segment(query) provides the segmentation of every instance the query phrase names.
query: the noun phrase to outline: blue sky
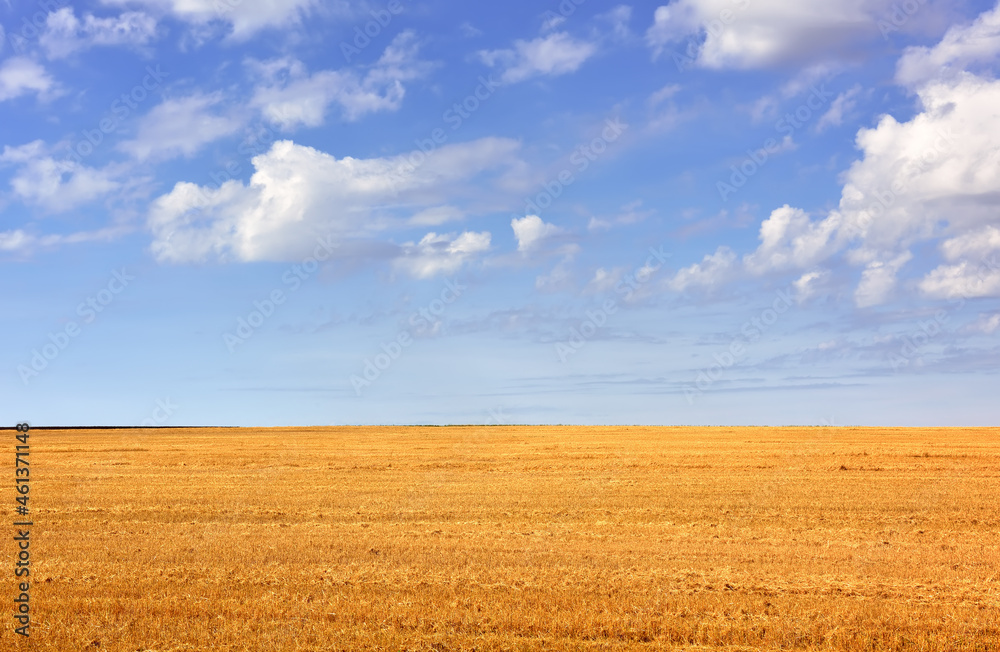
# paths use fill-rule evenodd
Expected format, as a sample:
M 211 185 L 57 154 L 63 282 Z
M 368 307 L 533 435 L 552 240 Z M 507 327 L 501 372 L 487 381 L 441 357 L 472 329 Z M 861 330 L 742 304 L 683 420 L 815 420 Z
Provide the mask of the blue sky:
M 583 0 L 493 3 L 431 1 L 111 0 L 72 3 L 8 0 L 0 5 L 0 340 L 0 421 L 53 425 L 255 425 L 440 423 L 996 425 L 1000 326 L 1000 8 L 989 2 L 705 0 L 620 4 Z

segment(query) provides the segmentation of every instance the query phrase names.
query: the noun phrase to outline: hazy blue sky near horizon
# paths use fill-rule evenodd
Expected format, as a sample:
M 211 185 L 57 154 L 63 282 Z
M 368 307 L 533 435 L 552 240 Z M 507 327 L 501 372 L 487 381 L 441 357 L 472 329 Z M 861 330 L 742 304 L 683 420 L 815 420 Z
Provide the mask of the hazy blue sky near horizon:
M 491 3 L 446 1 L 109 0 L 78 2 L 6 0 L 0 4 L 0 394 L 0 421 L 52 425 L 268 425 L 436 423 L 997 425 L 1000 316 L 1000 7 L 990 2 L 707 0 L 617 4 L 591 0 Z

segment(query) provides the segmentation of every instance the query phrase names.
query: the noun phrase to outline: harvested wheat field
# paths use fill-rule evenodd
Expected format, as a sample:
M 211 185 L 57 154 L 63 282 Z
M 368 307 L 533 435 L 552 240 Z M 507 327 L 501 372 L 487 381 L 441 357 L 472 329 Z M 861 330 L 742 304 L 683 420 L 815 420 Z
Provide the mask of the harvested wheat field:
M 2 630 L 0 648 L 50 650 L 627 650 L 1000 650 L 1000 442 L 998 429 L 527 427 L 340 427 L 330 428 L 64 431 L 32 430 L 32 634 L 29 642 L 14 634 L 10 615 Z M 13 521 L 12 500 L 4 500 L 4 519 Z

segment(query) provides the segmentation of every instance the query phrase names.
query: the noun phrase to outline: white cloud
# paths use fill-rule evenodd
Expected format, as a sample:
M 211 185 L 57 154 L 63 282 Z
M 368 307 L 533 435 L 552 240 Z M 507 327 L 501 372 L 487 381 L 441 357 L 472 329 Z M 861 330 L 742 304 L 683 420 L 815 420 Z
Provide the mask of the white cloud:
M 543 222 L 539 216 L 529 215 L 522 218 L 515 218 L 511 219 L 511 225 L 518 243 L 518 251 L 526 253 L 535 249 L 547 239 L 561 231 L 555 225 Z
M 931 298 L 955 298 L 962 297 L 971 298 L 1000 296 L 1000 268 L 966 261 L 953 265 L 946 265 L 940 266 L 925 276 L 920 282 L 919 286 L 921 291 Z
M 109 242 L 132 229 L 122 225 L 117 225 L 90 231 L 81 231 L 64 234 L 51 234 L 40 236 L 29 234 L 20 229 L 0 233 L 0 251 L 27 253 L 40 248 L 47 248 L 99 241 Z
M 991 225 L 982 229 L 970 231 L 959 236 L 949 239 L 942 243 L 941 250 L 945 259 L 951 263 L 942 265 L 931 271 L 920 283 L 920 288 L 925 294 L 937 298 L 1000 296 L 1000 228 Z
M 41 99 L 45 99 L 55 90 L 55 83 L 42 66 L 36 62 L 26 57 L 12 57 L 5 60 L 0 66 L 0 102 L 18 97 L 27 93 L 35 92 Z
M 755 252 L 744 257 L 744 264 L 748 271 L 758 274 L 789 269 L 799 269 L 811 266 L 832 253 L 831 240 L 836 224 L 834 220 L 812 222 L 808 214 L 800 209 L 786 205 L 773 211 L 769 217 L 761 224 L 759 236 L 761 243 Z
M 177 156 L 191 157 L 199 151 L 204 145 L 234 133 L 242 126 L 244 120 L 237 116 L 220 114 L 217 110 L 223 99 L 222 94 L 217 92 L 209 95 L 197 94 L 181 98 L 165 100 L 140 120 L 136 138 L 119 144 L 118 148 L 141 160 L 171 158 Z
M 952 263 L 938 266 L 923 278 L 919 286 L 921 291 L 934 298 L 977 297 L 1000 296 L 1000 228 L 990 225 L 978 230 L 972 230 L 944 241 L 940 247 L 944 258 Z
M 647 105 L 651 108 L 654 108 L 663 102 L 673 97 L 682 88 L 677 84 L 669 84 L 650 95 L 647 101 Z
M 546 36 L 537 38 L 531 41 L 516 40 L 512 49 L 492 50 L 479 51 L 479 56 L 483 62 L 492 67 L 501 66 L 504 70 L 501 76 L 501 81 L 507 83 L 515 83 L 539 76 L 557 76 L 574 72 L 588 59 L 597 52 L 597 44 L 576 39 L 565 32 L 556 32 Z
M 403 220 L 400 214 L 412 214 L 415 209 L 441 207 L 446 200 L 453 204 L 465 198 L 479 199 L 506 169 L 518 165 L 516 140 L 487 138 L 467 143 L 442 146 L 427 155 L 422 165 L 414 167 L 407 156 L 369 159 L 337 158 L 320 151 L 288 141 L 277 141 L 267 153 L 252 159 L 256 170 L 248 185 L 232 180 L 216 190 L 179 182 L 172 191 L 153 201 L 148 220 L 154 236 L 152 252 L 162 262 L 188 262 L 212 259 L 246 261 L 299 259 L 313 250 L 320 235 L 339 241 L 373 242 L 374 235 Z M 433 252 L 451 259 L 476 249 L 477 239 L 454 239 L 452 251 L 437 239 L 413 245 L 407 256 L 413 260 L 405 266 L 415 272 L 424 267 L 421 256 L 428 257 L 426 269 L 435 268 Z M 492 176 L 477 185 L 479 176 L 489 172 Z
M 95 46 L 139 46 L 147 44 L 156 33 L 156 19 L 142 12 L 126 12 L 116 17 L 106 18 L 98 18 L 90 14 L 85 15 L 82 21 L 75 16 L 73 8 L 65 7 L 48 14 L 44 30 L 38 40 L 50 58 L 62 58 L 80 50 Z
M 758 68 L 791 63 L 802 64 L 818 59 L 845 54 L 857 42 L 879 38 L 876 20 L 890 4 L 892 0 L 848 0 L 844 2 L 830 2 L 826 0 L 801 0 L 794 5 L 782 0 L 676 0 L 655 10 L 653 24 L 646 33 L 646 40 L 656 56 L 661 56 L 667 48 L 704 35 L 704 41 L 698 46 L 695 58 L 699 65 L 708 68 Z M 687 50 L 682 47 L 679 55 L 687 57 Z
M 933 83 L 918 90 L 924 111 L 903 124 L 885 115 L 874 128 L 858 131 L 857 143 L 863 154 L 843 176 L 844 185 L 838 208 L 819 220 L 807 220 L 803 212 L 787 207 L 777 210 L 761 227 L 761 248 L 745 258 L 748 270 L 759 273 L 771 270 L 804 269 L 841 251 L 850 263 L 866 266 L 855 298 L 862 306 L 888 299 L 905 254 L 914 244 L 946 236 L 942 251 L 953 264 L 937 268 L 919 286 L 930 296 L 985 296 L 997 290 L 991 274 L 981 279 L 978 270 L 979 259 L 997 236 L 988 227 L 995 224 L 1000 206 L 1000 131 L 996 127 L 996 107 L 1000 105 L 1000 83 L 967 75 L 951 82 Z
M 27 204 L 36 205 L 49 212 L 64 212 L 99 198 L 120 187 L 120 183 L 114 180 L 113 176 L 107 169 L 101 170 L 85 166 L 73 160 L 58 160 L 49 155 L 42 141 L 35 141 L 19 147 L 6 146 L 0 157 L 0 163 L 16 164 L 18 168 L 11 180 L 11 188 L 14 196 Z
M 395 266 L 406 271 L 415 278 L 427 278 L 440 274 L 447 274 L 455 272 L 477 255 L 489 251 L 491 236 L 490 232 L 465 232 L 457 236 L 453 234 L 441 235 L 432 232 L 424 236 L 418 244 L 410 243 L 403 245 L 403 255 L 394 261 Z
M 329 106 L 335 103 L 340 104 L 345 120 L 354 121 L 368 113 L 399 110 L 405 94 L 403 83 L 425 76 L 433 66 L 418 59 L 419 44 L 413 32 L 405 31 L 395 38 L 380 58 L 363 76 L 353 70 L 323 71 L 308 75 L 300 61 L 286 59 L 259 64 L 257 68 L 264 73 L 265 82 L 257 88 L 251 104 L 259 109 L 268 120 L 284 129 L 292 129 L 301 125 L 315 127 L 323 124 Z
M 17 230 L 0 232 L 0 251 L 15 251 L 27 249 L 32 243 L 34 239 L 22 230 Z
M 647 30 L 646 37 L 647 43 L 654 51 L 654 56 L 660 56 L 668 44 L 679 42 L 689 36 L 696 34 L 701 29 L 702 21 L 702 8 L 695 2 L 682 0 L 658 7 L 654 13 L 654 24 Z
M 556 239 L 565 232 L 552 224 L 546 223 L 536 215 L 528 215 L 522 218 L 513 218 L 510 223 L 519 246 L 518 250 L 524 258 L 529 254 L 537 254 L 532 259 L 549 257 L 555 255 L 562 256 L 549 273 L 536 276 L 535 288 L 542 292 L 556 292 L 569 289 L 574 283 L 573 262 L 580 250 L 579 244 L 564 242 L 560 245 Z
M 721 245 L 714 254 L 706 255 L 701 262 L 680 270 L 667 282 L 667 286 L 671 289 L 679 292 L 694 287 L 714 288 L 729 280 L 733 274 L 737 257 L 735 253 L 727 247 Z
M 846 231 L 861 233 L 868 248 L 906 248 L 911 241 L 930 237 L 938 221 L 947 220 L 953 228 L 961 231 L 987 223 L 996 216 L 996 199 L 991 199 L 1000 181 L 1000 130 L 996 129 L 996 107 L 1000 101 L 1000 83 L 969 76 L 954 84 L 935 84 L 922 88 L 919 94 L 924 110 L 908 122 L 900 123 L 890 116 L 883 116 L 876 127 L 859 131 L 857 141 L 865 157 L 855 162 L 847 173 L 840 207 Z
M 14 148 L 5 144 L 3 152 L 0 156 L 0 163 L 27 163 L 33 160 L 44 156 L 47 150 L 44 141 L 40 140 L 36 140 Z
M 972 258 L 985 259 L 989 253 L 1000 251 L 1000 228 L 991 225 L 982 229 L 966 233 L 962 235 L 945 241 L 941 247 L 942 252 L 947 260 L 953 261 L 965 258 Z
M 242 41 L 263 29 L 285 27 L 298 23 L 316 9 L 322 6 L 324 10 L 346 12 L 349 4 L 340 0 L 322 3 L 317 0 L 102 0 L 106 5 L 139 5 L 161 13 L 168 13 L 183 21 L 200 26 L 215 22 L 222 22 L 231 25 L 231 37 Z
M 889 301 L 897 290 L 899 273 L 912 257 L 910 250 L 922 243 L 940 241 L 946 263 L 931 271 L 916 286 L 929 297 L 1000 296 L 1000 262 L 996 261 L 1000 245 L 1000 193 L 1000 131 L 997 127 L 997 108 L 1000 104 L 1000 81 L 948 68 L 954 63 L 983 62 L 997 47 L 994 37 L 998 9 L 991 11 L 969 27 L 950 31 L 940 47 L 908 51 L 900 67 L 902 83 L 931 79 L 916 88 L 920 112 L 905 123 L 885 114 L 874 127 L 858 130 L 856 142 L 861 155 L 841 177 L 843 185 L 838 207 L 813 220 L 802 210 L 786 205 L 776 210 L 761 224 L 759 249 L 743 257 L 744 270 L 757 274 L 776 272 L 807 272 L 797 281 L 801 296 L 808 296 L 817 278 L 808 270 L 838 254 L 849 264 L 863 267 L 854 302 L 861 308 Z M 724 247 L 714 256 L 679 273 L 672 283 L 676 290 L 699 284 L 710 285 L 726 275 L 732 254 Z M 681 0 L 660 13 L 664 29 L 683 22 L 683 12 L 675 15 L 675 8 L 702 6 L 695 0 Z M 854 89 L 845 93 L 839 111 L 846 111 Z M 842 115 L 828 114 L 830 123 L 836 123 Z M 935 65 L 944 73 L 932 74 Z
M 900 85 L 915 88 L 933 80 L 944 80 L 956 77 L 974 65 L 995 62 L 1000 51 L 1000 4 L 992 10 L 982 14 L 971 25 L 952 27 L 935 47 L 911 47 L 906 50 L 897 65 L 896 80 Z

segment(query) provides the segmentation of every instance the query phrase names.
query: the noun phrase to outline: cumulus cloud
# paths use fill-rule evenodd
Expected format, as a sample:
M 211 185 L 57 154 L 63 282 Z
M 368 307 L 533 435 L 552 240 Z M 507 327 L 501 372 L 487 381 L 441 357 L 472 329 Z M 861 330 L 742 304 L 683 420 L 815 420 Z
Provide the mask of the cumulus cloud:
M 12 164 L 18 167 L 10 182 L 13 195 L 25 203 L 38 206 L 49 212 L 56 213 L 68 211 L 106 195 L 121 186 L 109 170 L 91 168 L 71 159 L 57 159 L 50 154 L 42 141 L 37 140 L 22 146 L 16 147 L 5 146 L 0 158 L 0 164 Z
M 944 262 L 915 285 L 929 297 L 971 297 L 1000 296 L 1000 230 L 997 226 L 1000 208 L 1000 143 L 996 107 L 1000 105 L 1000 81 L 951 67 L 984 61 L 1000 47 L 994 36 L 998 9 L 994 9 L 967 27 L 953 28 L 937 47 L 908 50 L 900 64 L 900 83 L 914 84 L 921 111 L 905 123 L 884 114 L 874 127 L 858 130 L 856 143 L 861 155 L 842 176 L 843 185 L 838 207 L 814 218 L 801 209 L 786 205 L 777 209 L 761 224 L 759 248 L 742 259 L 743 270 L 753 274 L 788 272 L 803 274 L 796 285 L 803 300 L 812 294 L 817 265 L 835 256 L 863 269 L 853 297 L 858 307 L 870 307 L 893 299 L 901 272 L 912 259 L 911 248 L 922 243 L 939 241 Z M 736 258 L 727 248 L 678 274 L 672 283 L 675 289 L 714 284 L 725 277 Z M 846 110 L 853 90 L 842 95 L 841 113 Z M 695 6 L 682 0 L 677 7 Z M 828 114 L 831 124 L 841 118 Z
M 518 243 L 518 251 L 525 253 L 532 251 L 548 238 L 560 232 L 559 228 L 552 224 L 546 223 L 539 217 L 535 215 L 529 215 L 522 218 L 512 218 L 511 225 Z
M 72 7 L 64 7 L 48 14 L 44 30 L 38 40 L 50 58 L 62 58 L 81 50 L 96 46 L 141 46 L 146 44 L 155 36 L 156 20 L 143 12 L 125 12 L 116 17 L 98 18 L 91 14 L 84 15 L 82 20 L 76 17 Z
M 790 269 L 799 269 L 811 266 L 831 253 L 831 239 L 837 224 L 835 220 L 828 220 L 813 222 L 805 211 L 786 205 L 773 211 L 769 217 L 761 224 L 759 236 L 761 243 L 755 252 L 744 257 L 744 264 L 748 271 L 759 274 Z
M 964 261 L 954 265 L 942 265 L 928 273 L 920 282 L 919 286 L 921 291 L 931 298 L 972 298 L 1000 296 L 1000 267 Z
M 422 165 L 414 166 L 407 156 L 368 159 L 336 158 L 318 150 L 288 141 L 277 141 L 268 152 L 253 158 L 255 171 L 248 185 L 232 180 L 215 189 L 182 182 L 152 203 L 148 223 L 154 237 L 152 252 L 161 262 L 297 260 L 313 250 L 319 237 L 332 238 L 334 242 L 377 242 L 373 238 L 421 209 L 442 206 L 444 201 L 458 202 L 465 197 L 480 196 L 511 167 L 519 164 L 517 141 L 489 137 L 467 143 L 443 146 L 428 154 Z M 484 235 L 434 236 L 403 247 L 406 269 L 419 274 L 448 267 L 449 263 L 483 250 Z
M 985 258 L 1000 250 L 1000 232 L 996 227 L 1000 206 L 1000 132 L 997 128 L 996 106 L 1000 106 L 1000 81 L 967 73 L 930 81 L 916 90 L 922 111 L 905 123 L 884 115 L 874 127 L 859 130 L 856 141 L 862 156 L 842 175 L 843 187 L 837 208 L 814 219 L 803 211 L 786 205 L 774 211 L 761 227 L 759 248 L 743 258 L 745 270 L 757 274 L 780 271 L 805 271 L 832 256 L 842 254 L 847 262 L 864 268 L 854 296 L 859 308 L 890 301 L 898 286 L 897 277 L 912 258 L 910 251 L 918 243 L 941 240 L 941 255 L 946 261 L 918 283 L 919 290 L 932 297 L 1000 295 L 1000 271 L 983 263 Z M 933 48 L 927 56 L 936 57 Z
M 485 50 L 479 52 L 480 59 L 488 66 L 502 68 L 501 81 L 505 83 L 516 83 L 540 76 L 557 76 L 574 72 L 597 52 L 597 44 L 577 39 L 565 32 L 556 32 L 530 41 L 517 40 L 511 49 Z
M 911 47 L 906 50 L 897 65 L 896 80 L 900 85 L 916 88 L 930 81 L 955 78 L 975 66 L 995 62 L 1000 51 L 1000 4 L 992 10 L 980 15 L 971 25 L 951 27 L 938 44 L 932 47 Z
M 977 231 L 973 231 L 945 241 L 941 247 L 942 253 L 946 259 L 952 261 L 960 259 L 974 257 L 984 259 L 989 254 L 1000 250 L 1000 228 L 991 225 Z
M 53 93 L 56 86 L 54 81 L 41 65 L 29 58 L 19 56 L 6 59 L 0 66 L 0 102 L 16 98 L 29 93 L 35 93 L 40 99 L 45 99 Z
M 781 0 L 677 0 L 655 9 L 653 25 L 646 32 L 646 41 L 656 57 L 683 42 L 695 43 L 695 39 L 704 39 L 691 54 L 683 47 L 679 56 L 692 57 L 699 66 L 717 69 L 730 68 L 741 69 L 758 68 L 793 63 L 801 64 L 833 55 L 843 54 L 860 41 L 878 38 L 876 19 L 891 4 L 891 0 L 851 0 L 847 2 L 828 2 L 824 0 L 803 0 L 793 5 Z
M 118 148 L 141 160 L 152 159 L 163 159 L 179 156 L 192 157 L 205 145 L 234 133 L 245 123 L 242 118 L 221 110 L 223 96 L 219 92 L 211 94 L 195 94 L 187 97 L 167 99 L 153 109 L 140 121 L 136 138 L 119 144 Z
M 394 39 L 377 62 L 362 74 L 350 69 L 320 71 L 309 75 L 299 60 L 283 59 L 255 65 L 262 78 L 251 102 L 271 122 L 286 130 L 301 126 L 315 127 L 323 124 L 328 108 L 335 103 L 340 105 L 345 120 L 354 121 L 369 113 L 399 110 L 405 94 L 404 82 L 424 77 L 432 68 L 431 64 L 418 60 L 419 44 L 413 31 L 404 31 Z

